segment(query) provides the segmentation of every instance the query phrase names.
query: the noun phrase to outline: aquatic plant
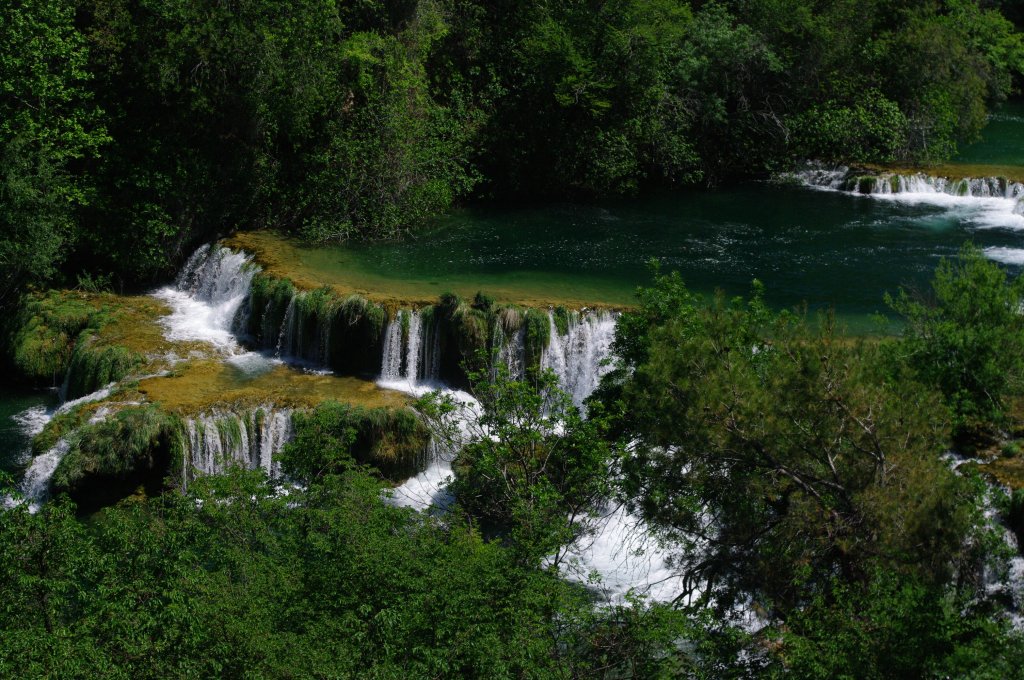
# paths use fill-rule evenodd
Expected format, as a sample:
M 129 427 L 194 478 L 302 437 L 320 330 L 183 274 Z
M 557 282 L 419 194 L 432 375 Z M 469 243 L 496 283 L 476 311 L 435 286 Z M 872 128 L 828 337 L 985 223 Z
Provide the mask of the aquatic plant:
M 262 273 L 258 273 L 253 276 L 249 296 L 250 315 L 247 332 L 260 346 L 269 347 L 276 343 L 287 308 L 297 291 L 290 280 L 273 277 Z
M 526 368 L 535 370 L 539 365 L 544 350 L 548 345 L 551 339 L 550 334 L 550 324 L 548 316 L 542 311 L 530 308 L 526 310 L 524 318 L 525 333 L 524 339 L 526 358 Z
M 67 370 L 65 399 L 73 399 L 91 393 L 110 383 L 119 381 L 145 362 L 145 358 L 120 345 L 104 345 L 96 335 L 84 334 L 75 344 Z

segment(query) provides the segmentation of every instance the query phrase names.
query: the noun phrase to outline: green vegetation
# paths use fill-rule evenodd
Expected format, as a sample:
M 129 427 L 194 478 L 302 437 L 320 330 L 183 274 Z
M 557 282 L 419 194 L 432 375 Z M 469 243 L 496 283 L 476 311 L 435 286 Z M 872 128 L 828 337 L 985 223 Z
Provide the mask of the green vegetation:
M 29 299 L 21 310 L 11 342 L 13 361 L 21 374 L 27 379 L 43 385 L 58 385 L 67 371 L 78 336 L 95 321 L 96 309 L 87 299 L 53 290 L 43 296 L 37 296 Z
M 383 504 L 380 484 L 365 472 L 351 466 L 346 470 L 320 470 L 282 497 L 261 473 L 236 473 L 191 484 L 189 497 L 173 493 L 141 503 L 132 499 L 80 523 L 65 502 L 53 502 L 34 516 L 22 508 L 0 511 L 0 674 L 32 677 L 58 671 L 66 676 L 132 678 L 265 676 L 269 677 L 562 677 L 629 674 L 651 677 L 671 671 L 681 617 L 664 607 L 594 611 L 586 590 L 563 582 L 552 572 L 524 566 L 498 543 L 485 541 L 462 521 L 443 522 Z
M 830 317 L 771 311 L 757 282 L 750 299 L 701 298 L 675 274 L 659 275 L 617 326 L 614 368 L 582 412 L 538 365 L 553 324 L 539 309 L 448 293 L 420 312 L 442 381 L 474 392 L 478 413 L 435 394 L 415 404 L 358 383 L 276 369 L 248 377 L 184 343 L 171 347 L 154 323 L 159 303 L 103 293 L 165 278 L 195 245 L 245 226 L 319 243 L 401 237 L 462 201 L 589 198 L 765 175 L 803 158 L 881 165 L 939 163 L 978 135 L 990 105 L 1006 99 L 1024 73 L 1020 9 L 996 0 L 612 0 L 608 2 L 363 1 L 13 0 L 0 12 L 0 321 L 11 361 L 32 383 L 53 385 L 67 372 L 69 398 L 187 355 L 171 375 L 120 385 L 115 396 L 57 415 L 32 445 L 39 454 L 63 438 L 68 447 L 50 482 L 56 498 L 35 513 L 19 504 L 0 504 L 0 675 L 30 677 L 889 677 L 1020 676 L 1024 637 L 1011 623 L 1017 604 L 989 587 L 1014 549 L 1003 529 L 1024 535 L 1024 496 L 989 485 L 988 476 L 1021 487 L 1024 386 L 1024 286 L 970 247 L 938 268 L 930 293 L 887 298 L 905 324 L 899 338 L 849 339 Z M 262 347 L 276 346 L 287 319 L 291 353 L 348 375 L 377 374 L 387 326 L 399 302 L 269 269 L 254 277 L 248 333 Z M 600 602 L 591 587 L 565 579 L 563 556 L 591 536 L 598 513 L 619 505 L 644 520 L 667 551 L 685 593 L 673 603 Z M 184 418 L 227 405 L 246 417 L 206 419 L 221 443 L 238 445 L 264 418 L 268 383 L 280 408 L 296 408 L 295 437 L 280 456 L 283 478 L 236 469 L 205 478 L 183 469 Z M 451 450 L 453 503 L 442 517 L 392 506 L 387 486 L 419 470 L 430 446 Z M 512 380 L 496 355 L 500 339 L 522 334 L 524 379 Z M 851 188 L 867 192 L 892 176 L 852 176 Z M 760 625 L 735 626 L 737 607 L 758 613 Z M 553 328 L 565 333 L 575 313 L 558 308 Z M 953 468 L 949 449 L 979 459 Z M 171 490 L 164 477 L 179 472 L 189 482 Z M 41 293 L 52 282 L 80 290 Z
M 161 0 L 18 0 L 0 18 L 0 120 L 2 216 L 0 306 L 10 308 L 28 285 L 56 280 L 135 284 L 168 275 L 196 243 L 238 228 L 275 228 L 318 242 L 398 236 L 463 200 L 608 195 L 762 174 L 808 156 L 850 162 L 933 162 L 945 160 L 979 132 L 989 105 L 1007 97 L 1024 65 L 1024 45 L 1013 24 L 987 1 L 949 0 L 893 4 L 884 0 L 758 1 L 617 0 L 597 7 L 585 2 L 497 4 L 472 0 L 414 0 L 402 3 L 275 2 L 248 0 L 228 6 Z
M 144 484 L 151 494 L 162 491 L 164 478 L 170 472 L 171 461 L 181 461 L 180 438 L 181 423 L 177 418 L 152 405 L 125 407 L 103 421 L 80 427 L 69 436 L 69 450 L 61 460 L 51 479 L 53 493 L 65 493 L 82 507 L 95 508 L 120 499 Z
M 22 378 L 41 386 L 57 386 L 66 378 L 66 399 L 77 398 L 123 378 L 144 363 L 143 353 L 153 348 L 145 331 L 134 326 L 142 322 L 152 330 L 154 319 L 163 309 L 154 300 L 121 298 L 110 295 L 72 291 L 50 291 L 28 297 L 16 320 L 11 339 L 12 359 Z
M 326 475 L 340 474 L 361 464 L 374 466 L 384 475 L 392 479 L 403 479 L 416 474 L 423 463 L 430 434 L 419 417 L 410 409 L 379 408 L 371 409 L 328 401 L 321 404 L 311 411 L 297 413 L 294 417 L 297 434 L 295 439 L 286 445 L 281 455 L 282 465 L 290 474 L 302 479 L 319 479 Z
M 734 602 L 752 602 L 772 618 L 761 634 L 774 642 L 768 668 L 807 677 L 897 677 L 952 676 L 1002 677 L 1020 661 L 1024 645 L 977 583 L 1007 552 L 998 527 L 985 521 L 986 485 L 978 475 L 986 465 L 954 471 L 944 456 L 951 440 L 992 433 L 1005 421 L 1004 398 L 1020 394 L 1019 383 L 993 371 L 974 372 L 970 349 L 958 360 L 949 345 L 1019 334 L 1019 285 L 969 247 L 955 260 L 940 264 L 929 308 L 904 296 L 893 303 L 911 319 L 902 338 L 861 340 L 840 337 L 828 317 L 811 324 L 799 314 L 770 312 L 757 285 L 751 300 L 716 298 L 708 304 L 688 291 L 677 275 L 657 275 L 656 286 L 640 291 L 640 308 L 622 317 L 614 344 L 619 363 L 592 400 L 612 414 L 611 429 L 632 445 L 620 462 L 622 500 L 648 520 L 676 552 L 679 572 L 704 602 L 724 614 Z M 976 350 L 982 366 L 996 361 L 1010 375 L 1023 354 L 1017 341 Z M 1019 497 L 1006 501 L 1000 521 L 1014 528 L 1019 521 Z
M 449 396 L 433 393 L 416 404 L 447 449 L 458 451 L 453 463 L 455 477 L 450 489 L 463 509 L 492 530 L 504 534 L 520 557 L 530 565 L 553 553 L 556 566 L 566 547 L 574 545 L 592 529 L 592 519 L 609 496 L 612 447 L 606 440 L 606 421 L 593 415 L 585 420 L 566 393 L 559 389 L 553 372 L 531 370 L 526 380 L 511 380 L 502 365 L 495 370 L 469 374 L 483 412 L 469 420 L 468 431 L 463 432 L 464 407 Z
M 241 471 L 189 481 L 188 490 L 163 491 L 154 480 L 162 458 L 175 450 L 178 419 L 155 406 L 127 406 L 103 422 L 87 423 L 100 404 L 84 406 L 54 421 L 71 445 L 54 478 L 54 489 L 80 501 L 79 512 L 124 499 L 82 521 L 60 496 L 34 515 L 21 506 L 0 510 L 0 669 L 7 673 L 149 677 L 257 674 L 275 676 L 488 677 L 1015 677 L 1024 658 L 1024 637 L 1010 626 L 1009 604 L 985 582 L 1008 568 L 1004 527 L 1021 532 L 1021 492 L 1006 495 L 986 484 L 987 462 L 952 469 L 945 455 L 953 437 L 988 437 L 1017 422 L 1019 382 L 995 383 L 1002 407 L 972 410 L 969 430 L 958 419 L 968 385 L 947 392 L 950 376 L 928 361 L 949 338 L 910 323 L 900 338 L 849 339 L 838 334 L 833 321 L 768 310 L 758 284 L 751 299 L 699 298 L 675 275 L 659 275 L 617 327 L 615 368 L 581 414 L 547 371 L 512 380 L 494 357 L 480 356 L 466 372 L 478 412 L 435 394 L 410 409 L 365 409 L 330 401 L 295 417 L 296 436 L 280 457 L 283 479 Z M 592 590 L 565 579 L 567 548 L 587 544 L 597 514 L 618 502 L 645 518 L 671 552 L 685 596 L 661 605 L 636 597 L 598 607 Z M 928 323 L 969 308 L 979 316 L 955 325 L 967 337 L 995 337 L 1016 323 L 1016 285 L 969 248 L 937 271 Z M 442 518 L 391 507 L 386 482 L 412 473 L 427 445 L 427 423 L 436 444 L 453 450 L 453 504 Z M 524 328 L 528 311 L 447 296 L 427 314 L 480 315 L 487 327 Z M 735 606 L 750 608 L 763 618 L 752 630 L 738 627 L 730 615 Z M 995 448 L 997 464 L 1018 461 L 1019 445 L 1009 439 Z M 218 434 L 228 440 L 242 436 L 237 424 L 224 421 Z
M 940 389 L 953 415 L 957 435 L 969 435 L 1006 424 L 1007 396 L 1020 392 L 1024 375 L 1024 317 L 1020 314 L 1024 301 L 1024 278 L 1008 281 L 1007 274 L 997 265 L 987 260 L 978 249 L 966 245 L 957 261 L 943 260 L 938 268 L 930 295 L 916 299 L 903 290 L 898 297 L 886 300 L 903 317 L 906 329 L 897 352 L 923 379 Z

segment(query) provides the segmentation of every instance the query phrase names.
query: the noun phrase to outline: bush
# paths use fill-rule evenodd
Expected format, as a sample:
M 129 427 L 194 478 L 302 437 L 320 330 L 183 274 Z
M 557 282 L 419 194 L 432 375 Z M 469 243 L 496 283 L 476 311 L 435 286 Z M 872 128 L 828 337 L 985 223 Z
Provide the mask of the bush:
M 921 380 L 938 387 L 953 415 L 954 434 L 960 439 L 985 435 L 1006 423 L 1007 397 L 1019 389 L 1024 372 L 1024 316 L 1021 312 L 1024 301 L 1024 278 L 1010 279 L 1000 266 L 986 259 L 975 246 L 965 245 L 956 259 L 942 259 L 926 296 L 912 296 L 902 289 L 897 297 L 887 296 L 886 301 L 903 319 L 905 327 L 898 349 L 898 359 L 913 368 Z

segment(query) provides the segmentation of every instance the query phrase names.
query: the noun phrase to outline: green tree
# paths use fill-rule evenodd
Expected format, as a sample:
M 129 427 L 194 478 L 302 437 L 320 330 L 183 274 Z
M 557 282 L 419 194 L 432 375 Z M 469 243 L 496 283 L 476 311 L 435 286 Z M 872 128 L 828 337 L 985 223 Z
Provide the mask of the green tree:
M 676 276 L 660 276 L 653 290 L 644 291 L 640 311 L 626 316 L 615 340 L 622 364 L 597 396 L 617 413 L 621 435 L 634 442 L 631 455 L 622 460 L 624 498 L 678 547 L 680 567 L 691 584 L 721 605 L 751 595 L 782 617 L 828 586 L 835 574 L 847 581 L 863 581 L 876 565 L 920 575 L 924 579 L 945 584 L 954 569 L 972 570 L 977 555 L 965 546 L 978 521 L 976 490 L 956 477 L 941 459 L 947 433 L 945 414 L 938 396 L 905 374 L 890 378 L 877 343 L 838 338 L 828 318 L 812 326 L 796 315 L 771 313 L 757 295 L 749 302 L 718 297 L 711 303 L 695 302 Z
M 1024 296 L 1024 278 L 1010 278 L 1000 266 L 990 261 L 975 247 L 967 244 L 955 259 L 942 259 L 928 292 L 915 296 L 902 290 L 897 297 L 887 296 L 887 304 L 901 316 L 905 326 L 898 348 L 898 358 L 913 368 L 921 380 L 939 389 L 953 415 L 955 432 L 960 437 L 988 433 L 1005 423 L 1007 398 L 1019 390 L 1024 370 L 1024 317 L 1020 312 Z
M 50 0 L 13 0 L 0 13 L 0 309 L 11 309 L 26 285 L 46 283 L 54 277 L 77 237 L 73 210 L 88 200 L 89 181 L 75 174 L 73 165 L 94 154 L 107 139 L 89 89 L 87 40 L 74 28 L 75 4 Z
M 566 551 L 593 528 L 593 520 L 609 496 L 609 473 L 615 449 L 607 443 L 605 419 L 594 413 L 585 419 L 568 394 L 558 388 L 556 375 L 549 370 L 533 373 L 525 380 L 512 380 L 503 366 L 491 371 L 470 372 L 476 404 L 460 404 L 450 395 L 434 392 L 425 397 L 416 405 L 430 423 L 442 446 L 454 453 L 453 468 L 455 476 L 449 487 L 460 507 L 492 529 L 506 534 L 528 564 L 537 564 L 541 558 L 554 554 L 552 564 L 557 567 Z

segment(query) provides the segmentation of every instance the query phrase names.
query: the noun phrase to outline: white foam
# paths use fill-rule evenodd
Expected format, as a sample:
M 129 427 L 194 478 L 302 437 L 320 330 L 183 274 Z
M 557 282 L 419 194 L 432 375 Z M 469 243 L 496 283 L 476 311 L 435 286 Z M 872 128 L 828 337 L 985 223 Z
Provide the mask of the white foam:
M 611 369 L 604 362 L 609 357 L 617 320 L 616 315 L 606 312 L 582 312 L 569 314 L 566 335 L 559 335 L 553 313 L 549 312 L 550 342 L 541 355 L 541 367 L 553 370 L 558 377 L 560 387 L 571 395 L 574 403 L 579 407 L 595 391 L 603 375 Z
M 1018 265 L 1024 265 L 1024 249 L 1004 247 L 991 247 L 983 249 L 984 254 L 991 259 L 1005 264 Z
M 21 490 L 31 512 L 36 512 L 48 494 L 49 482 L 53 474 L 70 447 L 69 442 L 62 437 L 54 447 L 34 458 L 22 481 Z
M 156 291 L 153 296 L 167 303 L 173 312 L 160 320 L 165 330 L 165 336 L 168 340 L 189 342 L 196 341 L 209 343 L 222 353 L 228 355 L 238 354 L 242 351 L 229 325 L 224 323 L 229 311 L 233 313 L 243 300 L 242 296 L 218 306 L 196 299 L 186 292 L 168 287 Z
M 172 313 L 161 320 L 167 339 L 174 341 L 199 341 L 211 344 L 221 353 L 229 356 L 244 353 L 237 341 L 234 332 L 236 319 L 248 296 L 253 275 L 257 270 L 248 254 L 204 245 L 193 254 L 179 276 L 176 286 L 161 288 L 152 295 L 171 306 Z
M 11 418 L 17 423 L 20 430 L 29 440 L 41 432 L 52 417 L 52 412 L 43 405 L 37 405 L 16 414 Z
M 628 512 L 623 505 L 606 505 L 598 519 L 592 536 L 585 538 L 558 558 L 565 577 L 572 581 L 589 584 L 596 588 L 607 604 L 624 604 L 628 593 L 646 596 L 650 601 L 666 602 L 674 600 L 683 593 L 683 584 L 671 563 L 670 554 L 657 543 L 642 520 Z M 591 573 L 599 576 L 598 582 L 591 582 Z
M 976 228 L 1024 229 L 1024 216 L 1020 201 L 1024 195 L 1024 185 L 992 178 L 950 180 L 921 174 L 907 175 L 880 175 L 866 193 L 848 188 L 848 180 L 852 179 L 847 167 L 830 168 L 812 167 L 801 171 L 783 175 L 813 189 L 843 193 L 848 195 L 909 205 L 926 205 L 943 209 Z
M 36 512 L 47 497 L 50 479 L 69 448 L 69 444 L 63 437 L 49 450 L 32 459 L 21 482 L 20 490 L 31 511 Z M 32 438 L 41 433 L 55 415 L 65 413 L 79 405 L 105 399 L 111 395 L 116 383 L 111 383 L 100 389 L 77 399 L 65 402 L 55 409 L 49 410 L 39 407 L 34 407 L 16 415 L 15 420 L 21 424 L 27 437 Z M 90 419 L 90 423 L 99 422 L 109 413 L 109 409 L 100 408 Z M 15 503 L 10 497 L 4 499 L 4 505 L 9 508 Z M 24 459 L 28 460 L 31 455 L 31 447 L 25 451 Z

